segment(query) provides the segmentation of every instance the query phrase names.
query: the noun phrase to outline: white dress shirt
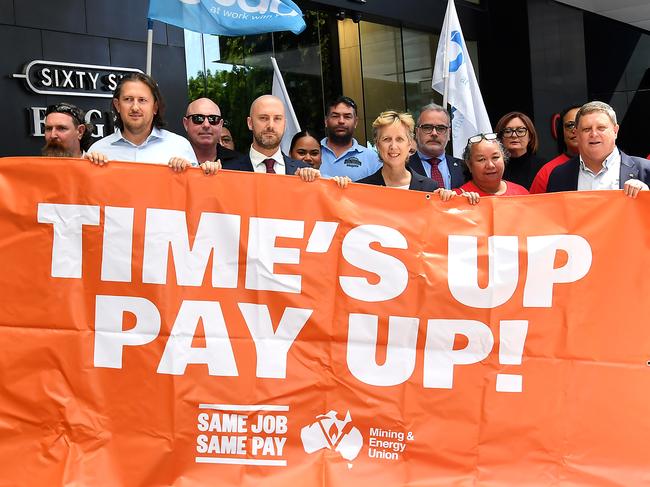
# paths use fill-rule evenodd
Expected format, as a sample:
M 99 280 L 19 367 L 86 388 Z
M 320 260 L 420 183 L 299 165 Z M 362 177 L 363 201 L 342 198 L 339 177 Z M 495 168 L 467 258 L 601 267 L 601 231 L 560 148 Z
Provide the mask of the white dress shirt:
M 264 160 L 269 159 L 275 159 L 274 169 L 276 174 L 286 174 L 286 169 L 284 160 L 280 146 L 272 156 L 267 156 L 257 151 L 251 146 L 249 153 L 249 155 L 253 168 L 256 173 L 266 173 L 267 171 Z

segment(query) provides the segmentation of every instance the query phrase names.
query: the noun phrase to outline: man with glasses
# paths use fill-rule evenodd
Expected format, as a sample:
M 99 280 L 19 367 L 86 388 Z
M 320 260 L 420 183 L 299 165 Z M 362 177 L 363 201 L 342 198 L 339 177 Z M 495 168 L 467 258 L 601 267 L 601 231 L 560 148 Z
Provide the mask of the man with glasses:
M 186 114 L 183 119 L 183 124 L 189 140 L 198 161 L 208 162 L 209 161 L 215 161 L 218 169 L 223 163 L 242 156 L 242 155 L 221 145 L 220 140 L 222 135 L 223 121 L 220 109 L 217 104 L 207 98 L 199 98 L 189 104 L 186 110 Z
M 118 127 L 114 133 L 105 137 L 92 145 L 86 157 L 96 164 L 103 165 L 110 160 L 151 163 L 167 164 L 175 171 L 182 171 L 188 166 L 199 166 L 195 154 L 187 139 L 162 128 L 165 124 L 163 117 L 165 105 L 157 84 L 150 76 L 137 72 L 123 77 L 118 83 L 114 92 L 111 107 Z M 215 163 L 209 163 L 203 168 L 207 172 L 216 172 Z
M 639 157 L 631 157 L 622 152 L 615 144 L 619 128 L 614 110 L 608 104 L 598 101 L 593 101 L 582 106 L 578 111 L 575 118 L 579 155 L 556 167 L 550 172 L 546 192 L 623 189 L 626 195 L 635 198 L 641 190 L 649 190 L 650 178 L 650 161 Z
M 328 104 L 326 112 L 325 123 L 326 137 L 321 140 L 321 161 L 320 172 L 324 177 L 347 176 L 354 182 L 373 174 L 383 166 L 376 151 L 360 145 L 353 136 L 358 120 L 356 103 L 350 98 L 342 96 Z
M 85 120 L 85 114 L 83 110 L 69 103 L 60 103 L 46 107 L 44 128 L 45 136 L 45 144 L 41 150 L 42 156 L 57 157 L 68 157 L 81 158 L 90 145 L 93 126 Z
M 409 164 L 410 168 L 421 175 L 429 177 L 437 182 L 439 186 L 448 189 L 454 189 L 463 185 L 466 181 L 461 160 L 444 153 L 450 134 L 450 118 L 448 112 L 439 105 L 432 103 L 422 108 L 415 130 L 415 136 L 417 151 L 410 157 Z

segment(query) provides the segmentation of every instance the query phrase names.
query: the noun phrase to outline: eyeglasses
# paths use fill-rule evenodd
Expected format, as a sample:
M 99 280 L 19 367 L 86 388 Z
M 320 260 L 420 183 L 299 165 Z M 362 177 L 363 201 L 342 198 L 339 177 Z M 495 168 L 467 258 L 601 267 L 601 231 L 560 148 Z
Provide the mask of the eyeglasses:
M 568 130 L 572 130 L 576 129 L 577 126 L 574 120 L 563 124 L 564 128 Z
M 468 145 L 469 145 L 481 142 L 481 140 L 493 141 L 497 139 L 498 135 L 495 133 L 483 133 L 470 137 L 468 140 Z
M 183 118 L 189 119 L 196 125 L 200 125 L 204 123 L 206 117 L 210 125 L 218 125 L 223 119 L 223 117 L 219 115 L 212 115 L 194 114 L 190 114 L 192 115 L 187 115 Z
M 446 134 L 449 128 L 449 126 L 443 125 L 421 124 L 423 125 L 419 125 L 416 127 L 426 134 L 430 134 L 435 130 L 438 134 L 442 135 Z
M 59 104 L 49 105 L 46 110 L 45 115 L 46 116 L 52 113 L 62 113 L 70 115 L 73 118 L 80 124 L 85 124 L 84 117 L 82 110 L 75 106 L 65 103 L 57 103 Z
M 515 137 L 513 136 L 521 137 L 525 136 L 528 132 L 528 129 L 525 127 L 519 127 L 515 128 L 506 128 L 501 131 L 502 136 L 509 137 Z

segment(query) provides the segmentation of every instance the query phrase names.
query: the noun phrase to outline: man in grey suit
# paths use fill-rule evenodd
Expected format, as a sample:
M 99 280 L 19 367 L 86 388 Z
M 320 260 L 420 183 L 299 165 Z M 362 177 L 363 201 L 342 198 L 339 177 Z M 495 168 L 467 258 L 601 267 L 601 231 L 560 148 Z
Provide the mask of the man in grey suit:
M 415 138 L 418 150 L 409 158 L 409 167 L 414 171 L 435 180 L 439 186 L 448 189 L 458 188 L 466 182 L 462 160 L 453 157 L 445 154 L 445 148 L 449 140 L 450 130 L 450 117 L 447 111 L 439 105 L 432 103 L 423 107 L 419 116 L 415 131 Z
M 549 175 L 546 192 L 623 189 L 626 195 L 635 198 L 642 191 L 648 191 L 650 182 L 650 161 L 640 157 L 628 156 L 615 145 L 619 128 L 615 111 L 606 102 L 592 101 L 582 106 L 578 111 L 575 118 L 579 155 L 554 168 Z
M 252 104 L 247 122 L 253 136 L 253 141 L 249 150 L 244 156 L 230 161 L 222 161 L 222 169 L 227 169 L 253 172 L 293 175 L 299 167 L 308 167 L 302 162 L 291 159 L 281 152 L 280 144 L 285 130 L 286 121 L 284 105 L 280 99 L 271 95 L 263 95 L 255 100 Z

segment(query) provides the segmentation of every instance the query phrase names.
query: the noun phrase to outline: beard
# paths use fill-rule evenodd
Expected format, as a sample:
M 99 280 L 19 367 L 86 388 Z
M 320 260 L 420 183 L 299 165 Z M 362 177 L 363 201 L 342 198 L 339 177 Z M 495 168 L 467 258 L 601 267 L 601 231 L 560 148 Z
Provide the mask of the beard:
M 55 141 L 49 141 L 42 147 L 41 152 L 42 156 L 49 157 L 76 157 L 71 152 L 64 148 L 64 146 L 59 143 Z
M 261 147 L 268 150 L 275 149 L 280 145 L 281 140 L 281 136 L 275 132 L 267 132 L 255 133 L 254 131 L 254 138 L 256 143 Z
M 353 136 L 353 130 L 347 130 L 343 133 L 336 133 L 335 129 L 329 128 L 329 126 L 326 130 L 328 139 L 336 145 L 347 145 L 351 143 Z

